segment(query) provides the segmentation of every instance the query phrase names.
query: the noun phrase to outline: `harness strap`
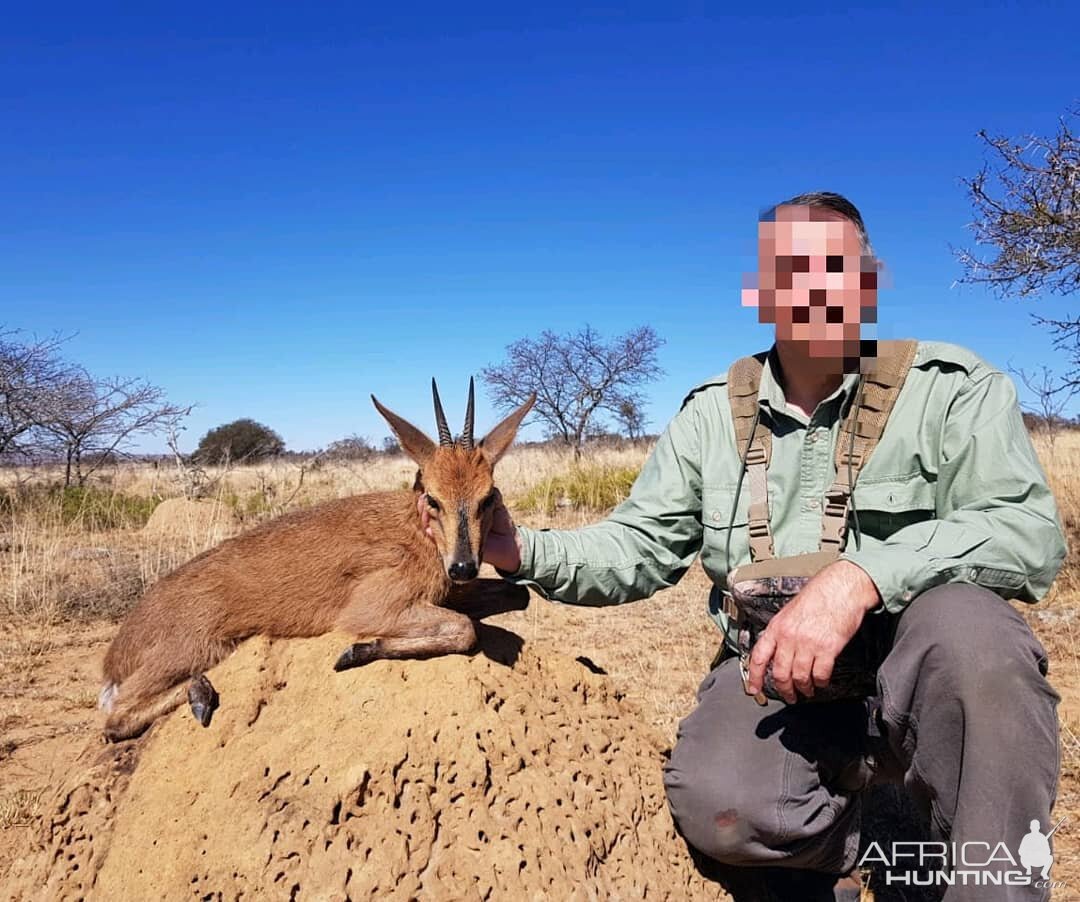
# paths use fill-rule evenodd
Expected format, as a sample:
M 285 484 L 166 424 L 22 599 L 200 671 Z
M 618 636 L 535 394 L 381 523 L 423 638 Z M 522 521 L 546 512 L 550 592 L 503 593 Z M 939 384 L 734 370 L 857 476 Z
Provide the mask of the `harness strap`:
M 878 341 L 874 370 L 862 376 L 857 396 L 849 407 L 838 434 L 835 454 L 836 480 L 826 493 L 822 519 L 821 551 L 842 552 L 845 543 L 851 494 L 860 472 L 877 446 L 915 356 L 918 343 L 913 340 Z M 751 561 L 772 560 L 775 555 L 769 516 L 767 472 L 771 456 L 771 430 L 759 425 L 759 388 L 767 351 L 735 361 L 728 374 L 728 392 L 737 445 L 744 457 L 750 497 L 748 523 Z
M 836 479 L 826 493 L 823 508 L 820 550 L 842 552 L 846 542 L 851 495 L 860 473 L 880 441 L 890 414 L 900 393 L 915 356 L 918 344 L 913 340 L 878 341 L 874 370 L 863 375 L 858 391 L 838 434 L 835 453 Z
M 748 520 L 750 551 L 753 560 L 768 560 L 775 556 L 770 524 L 767 485 L 767 471 L 771 457 L 771 431 L 767 428 L 756 428 L 759 414 L 758 394 L 766 353 L 739 359 L 728 372 L 728 391 L 736 438 L 736 445 L 745 456 L 744 461 L 749 482 L 750 503 Z

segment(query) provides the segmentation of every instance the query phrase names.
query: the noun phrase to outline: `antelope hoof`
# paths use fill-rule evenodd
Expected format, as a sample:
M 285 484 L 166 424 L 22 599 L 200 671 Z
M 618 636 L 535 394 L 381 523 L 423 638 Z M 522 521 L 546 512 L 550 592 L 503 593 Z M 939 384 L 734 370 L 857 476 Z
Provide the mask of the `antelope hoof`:
M 339 672 L 364 665 L 379 658 L 378 641 L 357 643 L 350 646 L 342 653 L 334 665 L 334 670 Z
M 205 675 L 200 674 L 191 681 L 188 690 L 188 700 L 193 716 L 204 728 L 209 726 L 214 712 L 219 705 L 219 695 Z
M 109 744 L 113 744 L 121 742 L 129 738 L 123 731 L 115 728 L 108 728 L 108 727 L 103 730 L 103 738 L 105 743 Z

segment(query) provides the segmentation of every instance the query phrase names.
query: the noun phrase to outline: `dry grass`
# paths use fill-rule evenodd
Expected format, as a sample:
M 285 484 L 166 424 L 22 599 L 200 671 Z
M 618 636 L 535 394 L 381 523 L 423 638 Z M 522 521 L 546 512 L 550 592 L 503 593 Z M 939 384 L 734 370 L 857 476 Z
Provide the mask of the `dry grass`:
M 223 533 L 197 521 L 188 532 L 151 533 L 140 529 L 159 500 L 183 495 L 183 481 L 174 469 L 137 463 L 103 472 L 88 491 L 65 493 L 46 490 L 59 474 L 51 469 L 0 471 L 0 493 L 6 488 L 14 500 L 0 506 L 0 613 L 17 618 L 60 623 L 73 618 L 89 619 L 120 616 L 158 578 L 219 541 Z M 416 465 L 406 457 L 378 457 L 369 462 L 331 462 L 303 469 L 296 463 L 280 461 L 215 473 L 215 493 L 207 500 L 236 516 L 236 530 L 295 509 L 362 492 L 411 487 Z M 604 510 L 623 498 L 648 451 L 644 448 L 597 451 L 583 468 L 574 466 L 570 451 L 528 447 L 514 450 L 499 464 L 499 483 L 512 506 L 524 495 L 532 495 L 531 505 L 553 512 L 559 506 L 571 473 L 569 490 L 591 510 Z
M 0 724 L 0 778 L 6 762 L 28 756 L 51 741 L 67 744 L 69 731 L 92 730 L 94 693 L 87 653 L 99 654 L 112 629 L 105 621 L 118 617 L 157 578 L 219 540 L 221 534 L 199 524 L 186 531 L 155 533 L 138 528 L 141 517 L 72 516 L 54 496 L 33 489 L 56 474 L 0 472 L 0 490 L 18 483 L 34 503 L 0 504 L 0 697 L 8 707 Z M 535 599 L 527 610 L 502 615 L 498 622 L 530 641 L 547 640 L 583 656 L 604 669 L 647 720 L 673 739 L 678 720 L 691 708 L 696 687 L 720 638 L 704 612 L 709 580 L 696 564 L 678 586 L 649 600 L 615 610 L 563 606 Z M 1052 656 L 1052 678 L 1064 697 L 1060 710 L 1062 762 L 1058 815 L 1070 815 L 1066 827 L 1080 819 L 1080 434 L 1066 434 L 1052 445 L 1041 438 L 1035 440 L 1070 540 L 1070 556 L 1050 595 L 1040 605 L 1020 608 Z M 569 453 L 528 447 L 512 450 L 500 465 L 498 482 L 517 520 L 535 527 L 571 528 L 591 523 L 621 498 L 649 451 L 643 447 L 597 452 L 576 467 Z M 212 501 L 237 515 L 227 528 L 238 530 L 287 510 L 359 492 L 411 486 L 415 467 L 407 458 L 378 458 L 369 463 L 327 463 L 302 473 L 296 464 L 280 462 L 221 473 Z M 141 511 L 129 500 L 180 497 L 183 482 L 169 467 L 121 466 L 103 475 L 94 488 L 116 498 L 116 511 Z M 28 820 L 47 774 L 35 769 L 23 777 L 0 779 L 0 830 Z M 1080 887 L 1080 827 L 1059 833 L 1057 877 Z M 64 653 L 75 663 L 46 686 L 41 675 Z M 47 716 L 35 701 L 36 693 L 48 694 L 52 707 Z M 16 725 L 23 731 L 12 749 L 4 745 Z

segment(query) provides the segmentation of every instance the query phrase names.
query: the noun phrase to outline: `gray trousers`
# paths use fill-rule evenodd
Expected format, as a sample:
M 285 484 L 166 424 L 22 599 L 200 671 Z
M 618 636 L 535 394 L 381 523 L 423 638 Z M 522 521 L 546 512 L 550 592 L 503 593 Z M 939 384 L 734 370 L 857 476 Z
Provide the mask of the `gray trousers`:
M 1034 819 L 1048 832 L 1059 772 L 1057 693 L 1048 685 L 1046 653 L 1015 609 L 992 592 L 970 584 L 950 584 L 924 592 L 896 620 L 891 650 L 878 670 L 880 710 L 874 718 L 881 739 L 868 726 L 868 705 L 858 702 L 787 705 L 772 700 L 763 708 L 743 693 L 737 660 L 727 660 L 709 674 L 699 688 L 697 708 L 680 724 L 677 741 L 664 774 L 671 813 L 687 842 L 710 859 L 734 866 L 776 866 L 837 874 L 847 873 L 859 862 L 861 790 L 876 782 L 902 782 L 928 818 L 931 839 L 945 845 L 957 869 L 999 858 L 984 870 L 1013 870 L 1028 875 L 1017 852 Z M 1027 886 L 959 885 L 943 889 L 946 900 L 1032 900 L 1049 898 L 1037 866 Z M 1018 864 L 1015 869 L 995 850 L 1002 841 Z M 901 874 L 913 858 L 896 865 L 888 847 L 889 871 Z M 909 853 L 935 853 L 939 846 L 901 849 Z

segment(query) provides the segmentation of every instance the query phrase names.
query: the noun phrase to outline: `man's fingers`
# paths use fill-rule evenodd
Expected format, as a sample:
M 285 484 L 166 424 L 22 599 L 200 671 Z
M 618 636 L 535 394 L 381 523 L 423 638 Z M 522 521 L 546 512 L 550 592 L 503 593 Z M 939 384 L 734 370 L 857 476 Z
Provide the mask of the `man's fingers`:
M 792 679 L 793 653 L 783 644 L 778 643 L 772 657 L 772 675 L 774 686 L 783 699 L 789 703 L 794 703 L 796 699 Z
M 820 688 L 826 687 L 830 682 L 833 671 L 835 659 L 833 656 L 825 655 L 818 655 L 815 659 L 812 673 L 814 685 Z
M 500 496 L 497 500 L 494 512 L 492 526 L 493 531 L 503 534 L 510 534 L 514 532 L 515 528 L 509 512 L 505 505 L 504 505 Z
M 508 532 L 514 527 L 508 509 L 504 506 L 500 504 L 495 508 L 494 519 L 494 525 L 500 532 Z
M 797 656 L 792 666 L 791 677 L 794 688 L 804 697 L 809 698 L 814 695 L 814 683 L 812 674 L 814 659 L 812 655 L 803 652 Z
M 770 662 L 777 644 L 767 632 L 760 635 L 755 643 L 750 657 L 746 690 L 748 695 L 756 695 L 761 692 L 766 668 Z

